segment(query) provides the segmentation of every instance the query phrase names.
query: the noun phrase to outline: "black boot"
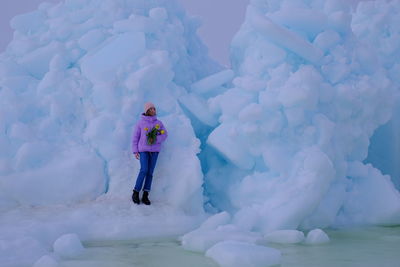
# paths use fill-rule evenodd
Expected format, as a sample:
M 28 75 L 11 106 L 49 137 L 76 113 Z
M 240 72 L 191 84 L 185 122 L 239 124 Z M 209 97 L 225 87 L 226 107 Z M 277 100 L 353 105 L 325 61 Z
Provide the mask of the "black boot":
M 151 203 L 149 199 L 148 200 L 148 196 L 149 192 L 148 191 L 144 191 L 143 194 L 142 198 L 142 202 L 146 205 L 150 205 Z
M 132 199 L 132 201 L 136 204 L 140 204 L 139 193 L 138 191 L 133 190 Z

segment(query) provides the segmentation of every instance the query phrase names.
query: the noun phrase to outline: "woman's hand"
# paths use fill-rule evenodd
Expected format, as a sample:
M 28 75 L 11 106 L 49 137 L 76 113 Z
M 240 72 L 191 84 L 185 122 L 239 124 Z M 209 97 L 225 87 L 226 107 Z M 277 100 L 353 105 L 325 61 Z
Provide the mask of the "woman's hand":
M 139 153 L 135 153 L 135 158 L 138 159 L 140 158 L 140 154 Z

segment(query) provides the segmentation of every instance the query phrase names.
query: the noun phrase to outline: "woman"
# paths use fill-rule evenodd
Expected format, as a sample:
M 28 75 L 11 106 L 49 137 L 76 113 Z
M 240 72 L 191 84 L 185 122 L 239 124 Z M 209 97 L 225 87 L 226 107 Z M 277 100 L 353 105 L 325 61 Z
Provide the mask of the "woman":
M 136 182 L 133 192 L 132 199 L 135 204 L 140 204 L 139 192 L 143 189 L 143 193 L 141 201 L 146 205 L 150 205 L 151 203 L 148 197 L 151 188 L 153 173 L 157 160 L 161 145 L 167 137 L 167 132 L 162 122 L 157 119 L 156 114 L 156 107 L 151 103 L 149 102 L 144 105 L 144 112 L 141 116 L 141 118 L 136 125 L 133 135 L 132 144 L 132 150 L 135 156 L 140 162 L 141 167 Z M 144 181 L 144 187 L 142 186 Z

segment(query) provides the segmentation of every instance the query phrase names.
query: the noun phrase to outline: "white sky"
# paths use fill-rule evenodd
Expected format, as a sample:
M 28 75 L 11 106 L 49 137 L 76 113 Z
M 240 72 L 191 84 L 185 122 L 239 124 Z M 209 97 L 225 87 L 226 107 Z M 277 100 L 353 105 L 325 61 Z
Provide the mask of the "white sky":
M 204 43 L 208 46 L 210 56 L 219 62 L 224 65 L 229 66 L 229 45 L 233 36 L 238 30 L 244 19 L 245 10 L 249 0 L 179 0 L 190 15 L 197 15 L 203 18 L 203 24 L 198 33 Z M 4 50 L 12 38 L 12 31 L 9 25 L 9 21 L 16 15 L 28 12 L 36 9 L 43 0 L 0 0 L 0 53 Z M 62 0 L 46 0 L 46 2 L 59 2 Z

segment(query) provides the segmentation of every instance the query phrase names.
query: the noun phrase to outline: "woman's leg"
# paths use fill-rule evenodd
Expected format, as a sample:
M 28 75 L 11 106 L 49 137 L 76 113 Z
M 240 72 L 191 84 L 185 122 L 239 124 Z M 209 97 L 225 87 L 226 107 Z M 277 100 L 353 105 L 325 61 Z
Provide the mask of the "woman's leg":
M 150 159 L 149 152 L 140 152 L 140 163 L 141 167 L 139 173 L 137 177 L 136 182 L 134 189 L 135 191 L 140 192 L 142 188 L 144 180 L 145 179 L 149 169 L 149 161 Z
M 144 188 L 143 190 L 148 192 L 151 190 L 151 186 L 153 177 L 153 172 L 155 168 L 159 152 L 149 152 L 149 161 L 147 175 L 145 181 Z

